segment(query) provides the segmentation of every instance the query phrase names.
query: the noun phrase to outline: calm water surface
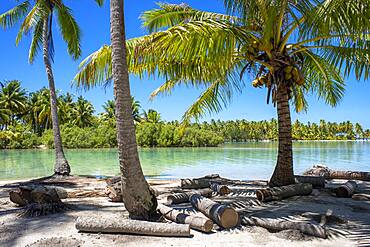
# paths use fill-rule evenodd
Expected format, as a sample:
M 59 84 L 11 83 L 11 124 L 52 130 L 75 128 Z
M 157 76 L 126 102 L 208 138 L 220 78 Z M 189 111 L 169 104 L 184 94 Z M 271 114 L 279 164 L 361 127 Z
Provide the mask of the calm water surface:
M 273 142 L 253 142 L 249 143 L 226 144 L 216 148 L 140 148 L 140 156 L 145 176 L 170 179 L 184 177 L 193 177 L 213 173 L 217 173 L 226 177 L 238 179 L 268 179 L 275 166 L 277 143 Z M 370 171 L 370 142 L 294 142 L 294 167 L 297 174 L 317 163 L 325 164 L 334 169 L 341 169 Z M 0 150 L 0 180 L 28 178 L 50 175 L 53 169 L 54 150 Z M 73 174 L 86 175 L 115 175 L 119 173 L 116 149 L 84 149 L 82 150 L 67 150 L 66 155 L 70 163 Z

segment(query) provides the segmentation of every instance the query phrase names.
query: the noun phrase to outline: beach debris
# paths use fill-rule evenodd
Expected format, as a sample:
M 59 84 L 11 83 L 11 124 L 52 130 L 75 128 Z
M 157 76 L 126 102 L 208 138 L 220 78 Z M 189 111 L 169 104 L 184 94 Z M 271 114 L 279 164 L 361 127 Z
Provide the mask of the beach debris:
M 122 218 L 116 217 L 97 217 L 78 217 L 75 225 L 76 229 L 82 232 L 101 233 L 121 233 L 132 234 L 145 235 L 156 236 L 179 237 L 190 237 L 190 224 L 164 223 L 142 221 Z
M 326 178 L 327 179 L 340 179 L 355 180 L 370 181 L 370 172 L 350 171 L 341 171 L 333 170 L 324 165 L 316 165 L 310 169 L 304 172 L 304 175 L 318 176 L 322 176 Z
M 24 212 L 19 215 L 23 216 L 38 216 L 56 213 L 67 209 L 67 206 L 60 200 L 67 198 L 67 191 L 64 189 L 59 187 L 38 185 L 28 185 L 26 186 L 20 186 L 16 189 L 9 192 L 9 197 L 12 202 L 20 206 L 25 208 Z
M 232 208 L 228 206 L 220 204 L 202 196 L 198 194 L 193 194 L 190 198 L 191 205 L 197 210 L 201 212 L 206 216 L 215 222 L 215 223 L 223 228 L 231 228 L 236 226 L 239 222 L 239 216 L 237 212 Z
M 68 198 L 78 198 L 95 197 L 106 197 L 106 194 L 104 190 L 100 188 L 95 188 L 93 189 L 88 189 L 78 190 L 68 191 Z
M 354 194 L 352 197 L 352 199 L 357 200 L 359 200 L 370 201 L 370 195 L 368 194 Z
M 329 209 L 325 214 L 316 213 L 312 212 L 306 212 L 301 214 L 303 217 L 314 220 L 322 226 L 328 224 L 343 224 L 348 222 L 347 220 L 342 218 L 338 216 L 333 214 L 333 211 Z
M 325 186 L 325 178 L 321 176 L 307 176 L 295 175 L 295 179 L 296 183 L 308 183 L 312 184 L 313 188 L 324 188 Z
M 301 195 L 308 195 L 312 193 L 312 184 L 308 183 L 297 183 L 299 184 L 294 184 L 285 186 L 262 189 L 260 189 L 256 190 L 256 195 L 258 200 L 264 202 L 266 202 L 276 200 L 282 200 L 282 199 L 294 196 Z
M 206 197 L 211 197 L 213 192 L 213 190 L 206 188 L 207 189 L 195 190 L 194 190 L 186 192 L 177 193 L 171 194 L 167 196 L 167 203 L 168 205 L 173 204 L 179 204 L 189 202 L 190 198 L 191 195 L 195 194 L 199 194 Z
M 281 219 L 266 218 L 252 217 L 248 217 L 246 216 L 242 218 L 242 225 L 257 226 L 262 227 L 269 230 L 278 231 L 287 230 L 289 229 L 298 230 L 303 233 L 309 235 L 321 238 L 327 238 L 327 233 L 325 227 L 315 224 L 301 222 L 297 222 L 289 221 Z
M 222 185 L 217 183 L 213 183 L 211 184 L 210 185 L 210 189 L 215 192 L 216 192 L 220 195 L 226 195 L 230 193 L 231 193 L 231 189 L 226 185 Z
M 353 197 L 351 196 L 355 193 L 357 186 L 357 185 L 356 181 L 350 180 L 336 188 L 335 189 L 334 191 L 337 197 L 343 197 L 348 198 Z
M 189 224 L 192 229 L 195 229 L 204 232 L 211 232 L 213 228 L 213 221 L 207 218 L 194 215 L 190 215 L 182 212 L 173 208 L 166 206 L 162 204 L 158 204 L 158 211 L 167 219 L 172 221 L 176 223 L 185 224 Z
M 181 188 L 184 189 L 198 189 L 209 188 L 211 184 L 215 183 L 221 185 L 247 185 L 254 182 L 257 183 L 264 184 L 267 182 L 263 181 L 248 181 L 229 179 L 221 177 L 220 176 L 219 174 L 211 174 L 203 177 L 195 178 L 191 178 L 181 179 Z

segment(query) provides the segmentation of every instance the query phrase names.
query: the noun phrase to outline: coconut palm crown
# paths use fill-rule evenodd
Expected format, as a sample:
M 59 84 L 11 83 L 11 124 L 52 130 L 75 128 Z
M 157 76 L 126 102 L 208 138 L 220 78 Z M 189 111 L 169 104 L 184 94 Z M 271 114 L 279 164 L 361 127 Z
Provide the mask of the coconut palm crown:
M 284 185 L 294 183 L 290 108 L 290 101 L 297 111 L 306 110 L 308 105 L 305 97 L 310 94 L 315 94 L 331 106 L 336 106 L 344 94 L 345 78 L 352 73 L 359 79 L 368 79 L 370 69 L 370 38 L 369 34 L 370 24 L 370 0 L 223 0 L 228 14 L 220 14 L 197 10 L 185 4 L 159 4 L 159 8 L 145 12 L 142 16 L 143 25 L 150 31 L 149 35 L 127 41 L 129 72 L 139 75 L 160 76 L 165 82 L 151 95 L 168 94 L 178 85 L 190 85 L 204 90 L 197 100 L 188 108 L 183 117 L 183 122 L 189 122 L 192 118 L 197 119 L 208 112 L 218 112 L 228 104 L 235 93 L 243 90 L 247 74 L 253 77 L 253 87 L 265 88 L 267 93 L 267 103 L 271 102 L 277 109 L 279 132 L 279 145 L 277 164 L 270 182 L 271 186 Z M 87 88 L 107 83 L 111 78 L 111 48 L 105 45 L 82 62 L 74 81 L 76 85 Z

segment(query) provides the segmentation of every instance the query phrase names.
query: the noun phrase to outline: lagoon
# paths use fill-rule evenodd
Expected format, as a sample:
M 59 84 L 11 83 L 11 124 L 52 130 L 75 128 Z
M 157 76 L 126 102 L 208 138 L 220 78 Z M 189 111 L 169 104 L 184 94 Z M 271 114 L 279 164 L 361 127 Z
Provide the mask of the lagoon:
M 276 162 L 277 142 L 248 142 L 246 143 L 229 143 L 213 148 L 140 148 L 140 156 L 144 172 L 147 177 L 163 179 L 173 179 L 187 177 L 195 177 L 213 173 L 217 173 L 225 177 L 237 179 L 268 179 L 272 173 Z M 294 142 L 294 163 L 295 173 L 299 174 L 313 165 L 318 163 L 327 165 L 333 169 L 370 171 L 370 142 L 362 141 L 306 141 L 302 142 Z M 0 150 L 0 180 L 24 179 L 51 175 L 53 168 L 54 150 Z M 119 174 L 118 158 L 116 149 L 71 149 L 66 151 L 66 155 L 70 163 L 73 174 L 98 176 L 105 175 L 115 175 Z

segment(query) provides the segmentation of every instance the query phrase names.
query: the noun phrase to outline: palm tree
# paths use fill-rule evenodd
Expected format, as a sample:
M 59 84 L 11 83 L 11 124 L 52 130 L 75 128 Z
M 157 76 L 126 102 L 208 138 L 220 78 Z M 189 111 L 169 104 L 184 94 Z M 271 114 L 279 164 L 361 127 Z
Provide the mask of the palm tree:
M 0 25 L 4 28 L 8 28 L 13 26 L 18 22 L 22 21 L 16 40 L 17 46 L 23 36 L 31 32 L 33 33 L 29 54 L 29 62 L 32 64 L 38 52 L 42 49 L 43 59 L 49 84 L 50 94 L 52 121 L 56 159 L 54 170 L 55 175 L 70 175 L 70 167 L 63 151 L 62 142 L 59 125 L 57 103 L 57 97 L 55 88 L 54 77 L 52 69 L 52 65 L 54 52 L 53 37 L 52 31 L 54 16 L 57 15 L 57 22 L 63 38 L 68 46 L 68 52 L 75 60 L 81 55 L 80 42 L 80 29 L 72 14 L 71 9 L 64 5 L 61 0 L 25 0 L 12 9 L 0 15 Z M 102 4 L 102 0 L 96 0 L 97 4 Z
M 306 110 L 308 105 L 304 95 L 313 93 L 332 106 L 336 106 L 344 93 L 344 78 L 353 72 L 357 79 L 368 78 L 370 69 L 369 54 L 370 1 L 344 0 L 267 0 L 263 1 L 241 0 L 223 0 L 229 15 L 220 14 L 196 10 L 185 4 L 160 4 L 160 8 L 146 12 L 142 17 L 144 24 L 152 34 L 127 41 L 129 71 L 139 75 L 145 73 L 162 76 L 168 80 L 152 94 L 169 93 L 177 86 L 182 84 L 206 88 L 196 101 L 184 114 L 183 121 L 188 122 L 193 118 L 197 119 L 208 112 L 217 112 L 227 105 L 235 92 L 241 92 L 244 87 L 243 76 L 247 73 L 255 78 L 252 85 L 260 88 L 265 87 L 267 92 L 267 102 L 277 106 L 279 141 L 277 163 L 270 181 L 270 186 L 276 186 L 294 183 L 290 107 L 289 101 L 294 105 L 296 111 Z M 85 59 L 80 66 L 80 71 L 75 78 L 77 85 L 92 86 L 102 84 L 112 76 L 110 64 L 111 50 L 109 46 L 105 46 Z
M 73 124 L 81 128 L 87 127 L 92 125 L 93 119 L 94 108 L 92 104 L 81 96 L 80 96 L 77 101 L 74 108 L 73 107 L 72 118 L 72 124 Z
M 144 116 L 144 120 L 147 122 L 153 123 L 157 123 L 161 122 L 161 118 L 160 113 L 159 113 L 156 111 L 152 109 L 149 109 L 148 112 L 144 111 L 143 116 Z
M 5 130 L 7 130 L 7 126 L 14 123 L 14 120 L 16 116 L 24 112 L 26 108 L 27 99 L 26 92 L 21 86 L 20 81 L 14 80 L 3 83 L 0 83 L 1 88 L 0 91 L 0 106 L 4 109 L 3 112 L 4 113 L 8 112 L 9 114 L 8 120 L 5 123 Z M 2 120 L 4 121 L 6 117 L 3 116 Z
M 103 105 L 104 113 L 102 113 L 102 115 L 105 120 L 109 120 L 114 118 L 115 116 L 115 107 L 116 109 L 115 101 L 113 100 L 109 100 Z M 140 115 L 140 108 L 141 110 L 140 102 L 136 100 L 134 96 L 131 96 L 132 118 L 133 117 L 135 123 L 139 123 L 142 119 Z
M 137 147 L 134 122 L 132 115 L 132 108 L 129 79 L 126 58 L 125 34 L 124 13 L 124 7 L 123 0 L 110 0 L 110 13 L 112 52 L 112 71 L 114 86 L 114 91 L 116 106 L 117 137 L 120 168 L 122 177 L 122 193 L 125 206 L 132 218 L 145 219 L 151 218 L 155 213 L 157 205 L 157 201 L 153 191 L 150 190 L 149 186 L 144 177 L 139 158 Z

